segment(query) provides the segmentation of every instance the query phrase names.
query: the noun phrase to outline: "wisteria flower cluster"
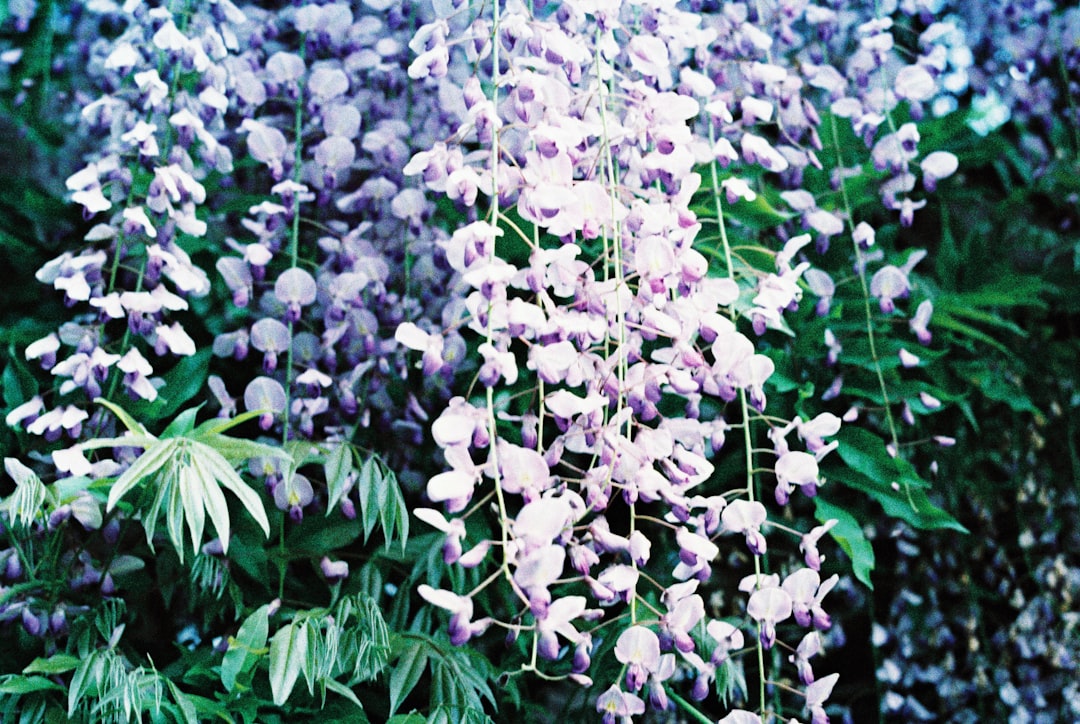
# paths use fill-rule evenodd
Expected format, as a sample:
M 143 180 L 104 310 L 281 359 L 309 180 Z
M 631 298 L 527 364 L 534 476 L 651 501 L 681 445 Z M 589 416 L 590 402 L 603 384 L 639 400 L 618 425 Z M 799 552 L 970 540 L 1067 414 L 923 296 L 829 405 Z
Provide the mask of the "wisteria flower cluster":
M 1075 73 L 1075 12 L 1038 27 L 990 12 L 981 29 L 935 2 L 888 2 L 875 9 L 803 2 L 726 3 L 594 0 L 274 3 L 105 1 L 75 4 L 62 34 L 68 71 L 77 67 L 70 120 L 86 150 L 63 177 L 67 197 L 84 219 L 83 232 L 36 272 L 68 310 L 63 321 L 28 340 L 4 381 L 5 420 L 24 457 L 4 457 L 16 492 L 7 498 L 0 616 L 56 652 L 90 661 L 104 710 L 116 715 L 162 698 L 162 680 L 113 653 L 124 628 L 99 611 L 167 540 L 154 527 L 162 516 L 179 566 L 193 553 L 192 578 L 236 610 L 207 617 L 195 637 L 218 635 L 216 679 L 236 703 L 258 670 L 268 673 L 273 706 L 285 707 L 303 672 L 309 693 L 351 695 L 391 663 L 389 719 L 418 683 L 396 671 L 469 669 L 433 643 L 444 620 L 452 650 L 474 647 L 496 675 L 585 688 L 591 710 L 607 723 L 672 709 L 725 722 L 828 721 L 838 675 L 822 662 L 834 628 L 827 595 L 840 583 L 839 544 L 867 583 L 873 557 L 854 517 L 818 490 L 848 482 L 917 526 L 960 527 L 926 498 L 923 480 L 905 456 L 904 428 L 949 403 L 920 376 L 925 356 L 935 357 L 933 292 L 918 279 L 927 251 L 898 242 L 961 162 L 921 138 L 930 120 L 954 114 L 971 90 L 990 109 L 1064 105 L 975 72 L 976 38 L 1023 37 L 1005 74 L 1030 78 L 1052 66 L 1036 36 L 1057 38 L 1067 82 Z M 7 13 L 16 34 L 35 38 L 43 21 L 35 3 L 10 1 Z M 341 626 L 355 618 L 369 623 L 371 640 L 348 649 Z M 66 583 L 42 583 L 37 560 L 62 561 Z M 96 614 L 105 649 L 67 621 Z M 400 636 L 387 639 L 384 623 L 360 601 L 383 603 Z M 0 53 L 6 76 L 20 72 L 25 47 Z M 377 530 L 400 557 L 359 545 Z M 438 559 L 408 548 L 410 515 L 413 539 L 435 543 Z M 469 704 L 496 703 L 482 675 Z M 41 79 L 26 77 L 11 98 L 16 107 Z M 231 519 L 224 486 L 243 503 L 242 519 Z M 120 703 L 104 693 L 121 679 L 132 693 Z M 147 548 L 130 548 L 133 523 L 144 527 Z M 85 687 L 67 707 L 91 707 Z M 310 600 L 314 579 L 332 602 Z

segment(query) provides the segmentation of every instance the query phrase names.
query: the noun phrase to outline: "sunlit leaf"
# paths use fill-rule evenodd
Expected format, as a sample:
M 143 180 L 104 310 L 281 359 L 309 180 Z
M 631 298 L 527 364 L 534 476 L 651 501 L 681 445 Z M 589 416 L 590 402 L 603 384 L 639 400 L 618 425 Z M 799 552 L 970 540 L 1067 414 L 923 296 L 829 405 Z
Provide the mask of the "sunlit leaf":
M 189 462 L 180 466 L 177 476 L 177 482 L 191 538 L 193 552 L 197 553 L 201 544 L 205 523 L 205 510 L 203 498 L 203 481 L 199 480 L 199 471 Z M 210 480 L 210 486 L 215 484 Z
M 46 496 L 46 490 L 44 485 L 33 471 L 15 458 L 4 458 L 4 468 L 16 483 L 15 491 L 0 506 L 9 512 L 10 517 L 23 527 L 28 527 L 41 512 L 43 502 Z
M 115 404 L 101 397 L 94 399 L 95 403 L 105 407 L 111 411 L 132 434 L 146 436 L 149 434 L 145 427 L 134 419 L 127 411 Z
M 287 700 L 293 689 L 301 671 L 302 665 L 307 655 L 308 641 L 307 625 L 294 622 L 274 633 L 270 646 L 269 674 L 273 700 L 276 705 L 281 706 Z
M 198 484 L 201 499 L 210 517 L 217 536 L 221 541 L 223 552 L 227 553 L 230 540 L 230 520 L 227 502 L 221 489 L 204 463 L 201 457 L 196 455 L 191 457 L 191 464 L 195 471 L 195 479 Z
M 144 478 L 156 472 L 174 456 L 178 444 L 176 440 L 161 440 L 154 443 L 143 452 L 114 483 L 110 490 L 106 510 L 111 511 L 122 497 L 133 488 Z
M 237 496 L 249 513 L 261 527 L 265 535 L 269 536 L 270 525 L 262 502 L 259 497 L 240 477 L 224 458 L 212 448 L 201 443 L 192 442 L 192 454 L 197 455 L 219 484 L 227 488 Z
M 263 605 L 245 619 L 235 637 L 230 639 L 228 650 L 224 654 L 220 670 L 222 684 L 228 692 L 232 692 L 240 675 L 252 669 L 265 652 L 268 634 L 268 605 Z

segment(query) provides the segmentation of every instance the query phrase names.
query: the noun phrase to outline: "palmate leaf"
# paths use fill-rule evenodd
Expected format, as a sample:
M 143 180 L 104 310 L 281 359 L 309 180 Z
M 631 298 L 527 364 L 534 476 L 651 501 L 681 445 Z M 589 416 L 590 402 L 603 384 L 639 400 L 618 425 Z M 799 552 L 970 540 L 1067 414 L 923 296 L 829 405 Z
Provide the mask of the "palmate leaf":
M 46 490 L 44 485 L 33 471 L 15 458 L 4 458 L 5 471 L 16 481 L 16 488 L 13 494 L 0 504 L 0 509 L 7 510 L 10 518 L 24 528 L 29 526 L 41 511 L 46 495 Z
M 156 437 L 151 435 L 120 408 L 106 401 L 100 402 L 114 412 L 132 433 L 123 437 L 92 440 L 79 447 L 85 449 L 121 446 L 143 447 L 144 451 L 113 484 L 109 492 L 106 509 L 111 511 L 128 492 L 150 477 L 157 485 L 153 500 L 142 519 L 151 546 L 159 511 L 164 506 L 169 537 L 182 561 L 184 554 L 183 528 L 186 522 L 193 550 L 199 550 L 208 515 L 224 551 L 228 551 L 231 529 L 227 502 L 221 488 L 226 488 L 238 497 L 250 516 L 258 523 L 265 535 L 269 536 L 269 522 L 259 495 L 247 485 L 235 470 L 233 465 L 255 456 L 287 456 L 278 449 L 258 443 L 223 436 L 218 430 L 227 429 L 227 424 L 219 422 L 194 428 L 196 407 L 181 413 L 166 430 L 171 437 Z

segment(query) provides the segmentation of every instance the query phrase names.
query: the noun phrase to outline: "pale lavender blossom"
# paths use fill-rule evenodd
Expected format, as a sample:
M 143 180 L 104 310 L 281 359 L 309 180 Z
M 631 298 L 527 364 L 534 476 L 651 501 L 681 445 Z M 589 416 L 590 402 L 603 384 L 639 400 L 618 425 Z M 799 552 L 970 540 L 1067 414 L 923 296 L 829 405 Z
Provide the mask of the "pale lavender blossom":
M 767 546 L 764 536 L 760 532 L 760 526 L 767 520 L 767 511 L 760 502 L 737 499 L 729 503 L 721 513 L 722 528 L 723 532 L 733 532 L 742 533 L 746 538 L 748 548 L 756 555 L 761 555 L 765 553 Z
M 296 322 L 300 319 L 302 307 L 312 304 L 316 300 L 317 288 L 314 278 L 306 271 L 293 267 L 281 273 L 275 282 L 274 291 L 276 299 L 286 307 L 285 319 L 289 322 Z M 254 326 L 251 335 L 257 350 L 268 351 L 260 346 L 255 339 Z
M 349 567 L 347 561 L 332 561 L 329 557 L 325 556 L 320 560 L 320 569 L 325 579 L 331 583 L 336 583 L 341 581 L 348 577 L 349 573 Z
M 920 164 L 923 174 L 923 185 L 927 192 L 933 193 L 936 189 L 937 181 L 951 176 L 958 169 L 959 163 L 955 155 L 945 151 L 936 151 L 927 155 Z
M 278 381 L 268 377 L 260 376 L 248 383 L 244 393 L 245 408 L 250 411 L 258 410 L 263 412 L 259 419 L 259 426 L 264 430 L 269 430 L 273 425 L 275 417 L 283 413 L 287 403 L 287 399 L 284 389 Z
M 828 724 L 829 720 L 824 708 L 824 703 L 831 695 L 834 687 L 839 678 L 839 673 L 833 673 L 808 685 L 806 693 L 806 708 L 811 712 L 812 724 Z
M 815 496 L 819 478 L 819 471 L 817 461 L 814 456 L 808 453 L 799 451 L 789 451 L 779 457 L 775 466 L 775 472 L 777 479 L 776 498 L 778 504 L 785 505 L 794 489 L 798 487 L 809 497 Z M 839 420 L 837 420 L 836 428 L 839 429 Z
M 767 649 L 771 648 L 776 642 L 776 624 L 785 620 L 792 615 L 793 603 L 789 594 L 781 588 L 773 586 L 759 589 L 751 595 L 747 605 L 747 612 L 760 626 L 760 639 L 763 646 Z
M 263 371 L 270 375 L 277 369 L 279 354 L 287 350 L 290 340 L 288 329 L 283 323 L 270 317 L 257 320 L 252 326 L 250 336 L 252 346 L 264 353 Z
M 929 330 L 928 327 L 933 311 L 933 305 L 931 300 L 928 299 L 921 302 L 918 306 L 915 313 L 909 321 L 909 327 L 916 336 L 919 342 L 924 345 L 928 345 L 932 338 L 932 334 Z
M 618 661 L 626 666 L 626 687 L 633 692 L 639 691 L 645 683 L 648 676 L 658 668 L 660 660 L 660 642 L 655 632 L 643 626 L 632 626 L 623 631 L 617 640 L 614 653 Z
M 598 697 L 596 705 L 597 711 L 603 714 L 603 724 L 631 724 L 633 716 L 644 713 L 645 709 L 644 701 L 634 694 L 621 690 L 617 685 L 613 685 Z
M 821 563 L 825 558 L 818 550 L 818 544 L 821 538 L 839 522 L 837 519 L 830 519 L 823 524 L 815 527 L 801 537 L 800 541 L 799 550 L 803 552 L 806 565 L 811 569 L 819 572 Z

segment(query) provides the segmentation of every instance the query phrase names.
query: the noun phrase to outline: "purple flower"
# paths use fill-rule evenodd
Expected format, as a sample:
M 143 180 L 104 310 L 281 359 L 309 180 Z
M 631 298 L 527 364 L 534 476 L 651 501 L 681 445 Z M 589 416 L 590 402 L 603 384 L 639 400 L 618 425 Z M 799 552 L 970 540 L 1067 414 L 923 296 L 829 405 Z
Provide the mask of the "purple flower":
M 928 299 L 921 302 L 918 306 L 915 313 L 909 322 L 909 327 L 916 336 L 919 342 L 924 345 L 928 345 L 932 338 L 932 333 L 928 330 L 928 325 L 932 316 L 933 310 L 933 305 L 931 300 Z
M 316 300 L 317 289 L 315 281 L 309 273 L 299 268 L 290 268 L 282 273 L 275 282 L 274 293 L 277 300 L 286 306 L 285 321 L 297 322 L 300 318 L 301 314 L 301 307 L 312 304 Z M 253 325 L 252 340 L 258 350 L 267 351 L 255 341 L 255 331 Z
M 710 620 L 706 627 L 706 631 L 717 644 L 710 659 L 714 665 L 718 665 L 727 659 L 730 652 L 740 649 L 744 646 L 744 638 L 741 630 L 726 621 L 718 620 Z
M 328 557 L 324 556 L 320 562 L 320 569 L 325 579 L 330 583 L 336 583 L 341 581 L 348 577 L 349 573 L 349 567 L 347 562 L 343 561 L 331 561 Z
M 763 646 L 767 649 L 772 647 L 776 639 L 776 624 L 785 620 L 792 615 L 793 604 L 790 595 L 781 588 L 774 586 L 757 590 L 751 596 L 747 605 L 747 612 L 760 626 L 760 639 Z
M 274 485 L 273 496 L 276 506 L 280 510 L 288 512 L 291 519 L 295 522 L 300 522 L 303 517 L 303 508 L 312 502 L 314 495 L 312 485 L 307 477 L 297 472 Z
M 255 348 L 264 353 L 263 371 L 270 374 L 277 370 L 278 354 L 287 350 L 290 342 L 290 337 L 288 329 L 284 324 L 276 319 L 268 317 L 257 320 L 252 326 L 250 334 L 251 343 Z
M 897 267 L 892 265 L 887 265 L 878 270 L 871 279 L 870 290 L 871 295 L 879 300 L 879 305 L 882 312 L 886 314 L 892 313 L 895 308 L 894 298 L 905 298 L 910 293 L 910 285 L 907 275 Z
M 265 431 L 272 427 L 275 417 L 284 412 L 287 402 L 285 391 L 281 384 L 272 378 L 260 376 L 248 383 L 244 393 L 244 401 L 246 410 L 263 410 L 259 420 L 260 427 Z
M 283 160 L 287 149 L 287 143 L 284 135 L 277 129 L 252 119 L 246 119 L 241 123 L 241 128 L 248 132 L 247 143 L 249 152 L 254 159 L 269 166 L 274 180 L 281 180 L 284 174 Z
M 761 502 L 738 499 L 728 504 L 721 514 L 722 528 L 723 532 L 739 532 L 745 535 L 748 548 L 756 555 L 763 555 L 766 550 L 766 541 L 759 529 L 767 517 L 767 512 Z
M 797 485 L 808 497 L 812 497 L 816 492 L 819 474 L 817 461 L 814 456 L 808 453 L 796 451 L 789 451 L 779 457 L 775 466 L 775 472 L 777 479 L 776 497 L 778 504 L 782 505 L 786 504 L 791 493 Z M 837 428 L 840 420 L 836 419 Z
M 929 154 L 920 164 L 923 174 L 923 185 L 928 192 L 933 192 L 936 188 L 937 181 L 952 175 L 958 169 L 958 159 L 954 154 L 944 151 L 936 151 Z
M 828 724 L 829 719 L 824 709 L 824 705 L 839 678 L 838 672 L 827 676 L 808 685 L 806 692 L 806 707 L 811 712 L 812 724 Z
M 615 655 L 618 661 L 627 666 L 626 685 L 629 690 L 635 692 L 641 689 L 649 674 L 657 670 L 660 660 L 660 644 L 656 633 L 641 625 L 629 627 L 620 634 L 615 647 Z
M 644 713 L 645 709 L 644 702 L 634 694 L 622 691 L 617 685 L 613 685 L 598 697 L 596 707 L 597 711 L 603 714 L 603 724 L 631 724 L 632 716 Z
M 429 603 L 451 612 L 450 630 L 451 645 L 460 646 L 466 643 L 472 636 L 480 633 L 487 628 L 489 622 L 483 621 L 472 622 L 473 603 L 471 598 L 457 595 L 450 591 L 434 588 L 426 584 L 421 584 L 417 589 L 417 593 Z
M 820 571 L 820 566 L 824 558 L 818 551 L 817 544 L 821 537 L 839 522 L 837 519 L 830 519 L 823 524 L 815 527 L 801 538 L 799 549 L 804 555 L 805 561 L 808 567 L 816 571 Z

